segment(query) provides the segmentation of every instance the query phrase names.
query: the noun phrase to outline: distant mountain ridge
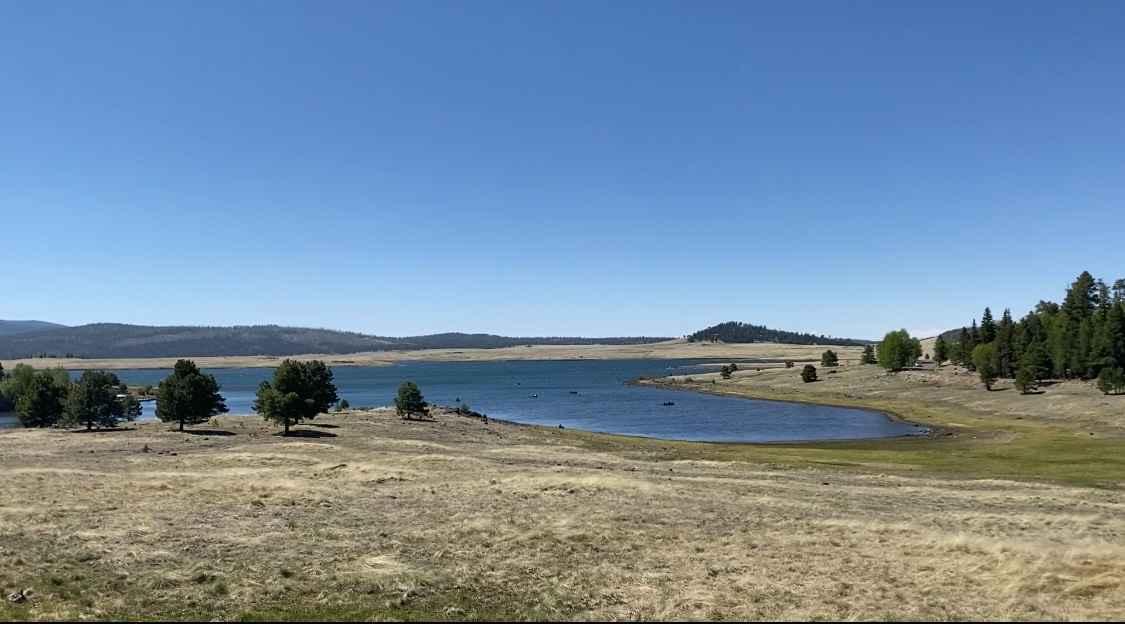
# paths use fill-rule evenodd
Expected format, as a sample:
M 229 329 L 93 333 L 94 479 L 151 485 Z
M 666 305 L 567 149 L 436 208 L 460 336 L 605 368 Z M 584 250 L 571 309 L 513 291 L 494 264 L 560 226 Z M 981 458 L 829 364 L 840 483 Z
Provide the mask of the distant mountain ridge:
M 343 354 L 367 351 L 451 348 L 498 348 L 530 344 L 640 344 L 670 340 L 665 337 L 618 337 L 596 338 L 562 337 L 509 337 L 487 334 L 448 333 L 400 338 L 376 336 L 344 331 L 271 325 L 219 327 L 187 326 L 151 326 L 99 323 L 73 327 L 57 326 L 14 334 L 0 335 L 0 359 L 15 359 L 38 356 L 91 358 L 240 356 L 251 355 L 285 356 L 314 353 Z
M 743 343 L 766 342 L 791 344 L 861 346 L 870 344 L 874 341 L 842 338 L 814 334 L 772 329 L 764 326 L 732 321 L 728 321 L 711 326 L 689 335 L 688 340 L 694 342 L 719 341 L 729 343 Z
M 4 336 L 22 334 L 66 327 L 63 325 L 43 321 L 31 320 L 4 320 L 0 319 L 0 336 Z

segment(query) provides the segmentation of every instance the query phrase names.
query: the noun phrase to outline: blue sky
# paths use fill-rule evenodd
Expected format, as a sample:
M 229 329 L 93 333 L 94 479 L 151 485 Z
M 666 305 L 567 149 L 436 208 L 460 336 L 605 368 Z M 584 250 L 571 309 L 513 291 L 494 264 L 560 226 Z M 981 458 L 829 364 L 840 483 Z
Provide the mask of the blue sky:
M 293 324 L 401 335 L 457 330 L 526 335 L 677 335 L 730 318 L 843 336 L 874 337 L 899 326 L 923 333 L 964 323 L 987 305 L 1021 314 L 1041 298 L 1055 299 L 1083 268 L 1109 280 L 1125 274 L 1125 3 L 1100 3 L 676 2 L 329 2 L 123 2 L 0 3 L 0 227 L 3 281 L 0 318 L 36 318 L 71 324 L 106 321 L 152 324 Z

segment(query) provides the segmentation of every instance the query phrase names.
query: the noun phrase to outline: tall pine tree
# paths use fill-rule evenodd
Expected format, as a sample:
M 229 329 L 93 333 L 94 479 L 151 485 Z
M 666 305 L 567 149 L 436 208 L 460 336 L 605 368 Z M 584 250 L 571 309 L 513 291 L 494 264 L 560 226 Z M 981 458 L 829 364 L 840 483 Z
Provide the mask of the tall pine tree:
M 986 307 L 982 316 L 979 334 L 980 334 L 979 342 L 985 344 L 993 342 L 996 337 L 997 329 L 990 308 Z
M 1014 378 L 1017 361 L 1015 355 L 1014 334 L 1014 326 L 1009 309 L 1005 309 L 1000 322 L 996 329 L 996 334 L 994 342 L 994 368 L 998 376 L 1002 378 Z

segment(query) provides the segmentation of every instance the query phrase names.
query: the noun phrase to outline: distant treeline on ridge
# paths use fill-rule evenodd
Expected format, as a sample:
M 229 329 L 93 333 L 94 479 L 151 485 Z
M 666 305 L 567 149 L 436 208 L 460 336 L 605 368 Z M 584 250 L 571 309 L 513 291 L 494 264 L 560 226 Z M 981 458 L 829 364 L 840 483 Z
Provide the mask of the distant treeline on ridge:
M 450 348 L 499 348 L 531 344 L 546 345 L 575 344 L 640 344 L 670 340 L 665 337 L 615 337 L 593 338 L 565 337 L 509 337 L 487 334 L 446 333 L 411 337 L 385 337 L 323 329 L 284 327 L 273 325 L 222 327 L 178 326 L 145 326 L 101 323 L 70 327 L 57 326 L 47 329 L 0 336 L 0 359 L 16 359 L 32 357 L 75 357 L 86 358 L 239 356 L 256 355 L 281 356 L 318 353 L 341 354 L 369 351 Z
M 828 336 L 772 329 L 762 326 L 741 322 L 729 321 L 706 328 L 689 335 L 688 340 L 694 342 L 710 342 L 717 341 L 729 343 L 743 343 L 766 342 L 792 344 L 845 345 L 862 346 L 872 342 L 863 340 L 836 338 Z

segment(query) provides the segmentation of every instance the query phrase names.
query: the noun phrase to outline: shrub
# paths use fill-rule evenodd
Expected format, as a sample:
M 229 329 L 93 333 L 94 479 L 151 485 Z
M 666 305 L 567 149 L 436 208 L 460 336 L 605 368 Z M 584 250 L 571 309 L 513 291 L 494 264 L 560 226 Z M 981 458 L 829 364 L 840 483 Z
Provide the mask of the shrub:
M 834 367 L 838 365 L 838 355 L 834 351 L 830 350 L 826 350 L 822 355 L 821 362 L 823 367 Z
M 734 370 L 736 370 L 733 364 L 731 365 L 723 365 L 720 370 L 720 376 L 724 379 L 730 379 Z
M 809 364 L 804 366 L 801 373 L 801 377 L 804 382 L 808 383 L 817 381 L 817 373 L 816 369 L 813 365 Z
M 987 390 L 992 390 L 991 386 L 998 376 L 993 362 L 995 353 L 992 343 L 977 345 L 974 349 L 972 355 L 972 359 L 981 380 L 984 384 Z
M 1027 394 L 1038 389 L 1038 383 L 1035 377 L 1034 371 L 1029 367 L 1021 367 L 1017 373 L 1014 382 L 1014 386 L 1019 390 L 1021 394 Z
M 793 361 L 786 361 L 785 363 L 785 367 L 788 368 L 793 368 L 795 364 L 794 363 Z

